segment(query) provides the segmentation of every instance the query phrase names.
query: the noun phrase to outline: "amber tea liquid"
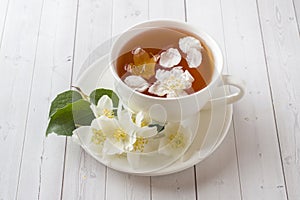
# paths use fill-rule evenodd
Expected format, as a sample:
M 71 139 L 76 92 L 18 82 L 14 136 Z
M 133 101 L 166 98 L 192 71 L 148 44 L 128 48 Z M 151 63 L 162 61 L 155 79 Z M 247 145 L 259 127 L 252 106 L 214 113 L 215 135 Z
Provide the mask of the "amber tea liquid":
M 184 71 L 188 70 L 193 77 L 194 81 L 191 88 L 184 90 L 189 94 L 195 93 L 206 87 L 210 82 L 213 74 L 214 66 L 214 62 L 212 54 L 210 50 L 202 40 L 198 37 L 193 34 L 185 32 L 167 28 L 156 28 L 154 29 L 150 29 L 140 34 L 130 41 L 123 47 L 121 51 L 121 55 L 116 59 L 117 72 L 120 78 L 124 80 L 130 73 L 126 71 L 126 66 L 131 63 L 133 63 L 133 55 L 132 50 L 139 47 L 145 50 L 148 54 L 152 55 L 156 55 L 161 53 L 169 48 L 175 48 L 179 49 L 178 43 L 179 39 L 186 36 L 190 36 L 194 37 L 200 41 L 203 48 L 201 51 L 202 55 L 202 61 L 200 65 L 196 68 L 190 68 L 187 62 L 184 58 L 186 55 L 180 51 L 182 58 L 180 62 L 177 66 L 181 66 Z M 159 65 L 159 61 L 155 65 L 155 70 L 160 69 L 167 70 L 171 70 L 171 68 L 165 68 Z M 156 80 L 154 76 L 148 80 L 148 83 L 153 84 Z M 141 92 L 144 94 L 159 97 L 155 95 L 150 93 L 146 90 L 147 91 Z

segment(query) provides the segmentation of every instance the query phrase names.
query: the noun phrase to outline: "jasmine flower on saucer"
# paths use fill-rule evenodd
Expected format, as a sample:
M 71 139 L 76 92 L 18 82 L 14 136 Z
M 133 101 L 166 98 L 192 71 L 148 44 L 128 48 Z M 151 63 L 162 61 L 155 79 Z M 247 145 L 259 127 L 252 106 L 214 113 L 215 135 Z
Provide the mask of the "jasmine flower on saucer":
M 160 140 L 158 152 L 165 155 L 170 156 L 180 156 L 181 153 L 184 153 L 185 150 L 189 145 L 191 138 L 191 132 L 188 128 L 183 126 L 179 123 L 168 123 L 165 128 L 160 134 L 164 134 L 164 137 Z
M 167 96 L 168 98 L 173 97 L 175 97 L 184 96 L 188 94 L 184 91 L 190 88 L 194 79 L 190 73 L 187 70 L 183 71 L 182 67 L 175 67 L 170 70 L 171 71 L 158 69 L 156 73 L 155 77 L 157 80 L 149 89 L 148 91 L 153 94 L 160 96 L 168 95 Z
M 99 100 L 96 106 L 92 104 L 91 103 L 91 108 L 93 112 L 96 117 L 105 116 L 109 118 L 114 118 L 113 105 L 112 101 L 107 95 L 103 95 Z
M 74 130 L 73 133 L 72 137 L 75 142 L 84 146 L 90 151 L 96 155 L 103 155 L 102 153 L 104 144 L 106 141 L 106 136 L 103 132 L 100 125 L 100 120 L 101 119 L 97 118 L 92 121 L 91 126 L 82 126 Z
M 118 120 L 108 118 L 104 116 L 100 117 L 100 124 L 102 128 L 103 133 L 108 137 L 104 145 L 103 153 L 110 155 L 115 154 L 119 154 L 133 151 L 138 149 L 142 151 L 144 146 L 136 144 L 137 141 L 140 144 L 146 144 L 145 140 L 149 137 L 157 133 L 156 127 L 147 127 L 149 126 L 140 127 L 133 123 L 130 115 L 127 111 L 123 110 L 118 113 Z

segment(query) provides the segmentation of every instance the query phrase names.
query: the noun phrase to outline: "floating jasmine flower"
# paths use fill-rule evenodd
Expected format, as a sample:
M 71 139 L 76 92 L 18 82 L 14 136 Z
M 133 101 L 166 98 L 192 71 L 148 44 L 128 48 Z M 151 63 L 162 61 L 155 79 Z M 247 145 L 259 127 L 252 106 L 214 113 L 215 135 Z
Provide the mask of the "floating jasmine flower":
M 93 112 L 96 117 L 105 116 L 109 118 L 113 118 L 114 117 L 113 106 L 112 100 L 106 95 L 103 95 L 99 100 L 96 106 L 92 104 L 91 103 L 91 108 Z
M 191 36 L 185 36 L 187 37 L 180 38 L 179 41 L 179 46 L 181 50 L 183 53 L 187 53 L 191 48 L 195 48 L 196 49 L 201 50 L 202 48 L 201 44 L 199 40 Z
M 193 37 L 189 36 L 182 38 L 179 41 L 179 46 L 182 52 L 185 52 L 183 53 L 187 54 L 186 59 L 190 68 L 196 68 L 201 64 L 202 60 L 202 56 L 201 51 L 202 47 L 200 41 Z
M 161 53 L 159 63 L 162 66 L 166 68 L 170 68 L 174 66 L 179 64 L 181 60 L 181 56 L 178 50 L 174 48 L 170 48 L 166 51 Z
M 187 53 L 186 59 L 188 64 L 190 68 L 196 68 L 201 64 L 202 60 L 202 56 L 201 52 L 198 49 L 192 48 L 188 50 Z
M 170 71 L 158 69 L 155 76 L 157 80 L 149 89 L 148 91 L 153 94 L 160 96 L 168 95 L 166 96 L 169 97 L 175 97 L 184 96 L 188 94 L 183 90 L 189 89 L 192 85 L 192 81 L 193 83 L 194 79 L 190 73 L 187 70 L 185 71 L 182 70 L 182 67 L 175 67 Z
M 131 75 L 129 76 L 124 79 L 125 84 L 129 86 L 131 88 L 140 92 L 142 92 L 146 90 L 149 86 L 148 82 L 146 80 L 139 76 L 133 75 Z

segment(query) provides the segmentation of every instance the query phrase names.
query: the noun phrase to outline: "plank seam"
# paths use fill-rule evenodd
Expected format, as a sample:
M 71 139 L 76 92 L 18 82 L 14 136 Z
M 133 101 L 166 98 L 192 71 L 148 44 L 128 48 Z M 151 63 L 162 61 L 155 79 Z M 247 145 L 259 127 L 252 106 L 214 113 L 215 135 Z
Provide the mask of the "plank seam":
M 197 172 L 196 165 L 193 166 L 194 170 L 193 169 L 194 173 L 194 178 L 195 192 L 195 199 L 198 200 L 198 189 L 197 184 L 198 186 L 197 179 Z
M 294 8 L 294 14 L 296 21 L 298 32 L 299 36 L 300 34 L 299 19 L 298 20 L 296 5 L 295 7 L 295 2 L 296 1 L 292 0 L 293 10 Z
M 43 139 L 42 150 L 42 154 L 40 159 L 39 174 L 39 180 L 38 195 L 38 199 L 40 199 L 41 186 L 42 174 L 42 172 L 43 158 L 45 151 L 45 138 Z
M 184 0 L 184 12 L 185 22 L 187 22 L 187 4 L 186 0 Z
M 149 183 L 150 187 L 150 200 L 154 199 L 153 198 L 152 184 L 152 178 L 151 175 L 149 180 L 150 184 Z
M 281 146 L 279 138 L 278 127 L 274 102 L 273 94 L 272 89 L 269 72 L 269 67 L 267 59 L 266 49 L 264 41 L 264 37 L 262 29 L 261 17 L 259 8 L 258 4 L 258 0 L 255 1 L 257 10 L 259 26 L 260 30 L 261 40 L 263 48 L 264 57 L 265 65 L 267 73 L 267 77 L 269 88 L 271 101 L 272 103 L 272 108 L 273 112 L 272 112 L 274 120 L 276 133 L 278 146 L 279 153 L 280 157 L 281 169 L 283 174 L 283 178 L 285 186 L 285 190 L 286 198 L 289 199 L 288 193 L 287 190 L 287 186 L 285 173 L 284 166 L 282 158 L 282 153 Z
M 243 196 L 241 182 L 240 173 L 240 169 L 239 160 L 237 147 L 236 143 L 237 139 L 236 137 L 235 130 L 234 120 L 232 119 L 233 132 L 234 138 L 234 146 L 235 150 L 236 158 L 238 173 L 239 186 L 240 190 L 240 199 L 243 200 Z
M 78 22 L 79 0 L 77 0 L 76 13 L 75 22 L 75 26 L 74 28 L 75 30 L 73 44 L 72 61 L 72 65 L 70 81 L 70 86 L 69 84 L 70 89 L 71 89 L 73 81 L 74 65 L 74 61 L 76 45 L 77 29 Z M 67 143 L 68 139 L 69 138 L 65 137 L 65 146 L 64 151 L 63 168 L 63 172 L 62 177 L 61 188 L 60 199 L 62 200 L 63 196 L 64 183 L 65 173 L 66 166 L 67 148 Z

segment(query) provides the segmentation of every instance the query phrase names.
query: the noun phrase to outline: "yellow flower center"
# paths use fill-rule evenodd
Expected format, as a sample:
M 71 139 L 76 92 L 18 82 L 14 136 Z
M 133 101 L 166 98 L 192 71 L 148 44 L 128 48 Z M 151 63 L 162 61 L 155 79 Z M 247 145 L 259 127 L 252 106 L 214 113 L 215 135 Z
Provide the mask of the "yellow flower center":
M 145 144 L 149 143 L 148 142 L 148 139 L 147 139 L 143 137 L 138 136 L 136 139 L 136 141 L 133 145 L 134 151 L 138 151 L 143 152 L 144 150 Z
M 175 134 L 170 134 L 168 138 L 170 143 L 172 144 L 170 145 L 174 148 L 183 148 L 185 145 L 185 138 L 183 134 L 182 133 L 179 133 Z
M 144 127 L 148 125 L 147 121 L 146 120 L 142 120 L 141 125 L 141 127 Z
M 124 130 L 120 128 L 118 129 L 116 129 L 113 135 L 113 136 L 118 142 L 123 141 L 125 141 L 126 140 L 128 136 Z
M 149 124 L 144 118 L 141 122 L 141 125 L 139 126 L 143 127 L 147 126 Z M 136 119 L 136 115 L 132 115 L 131 118 L 134 123 L 137 124 Z
M 114 112 L 108 109 L 103 109 L 103 115 L 109 118 L 114 118 Z
M 92 130 L 93 134 L 92 139 L 91 137 L 91 141 L 95 144 L 99 144 L 103 143 L 106 139 L 106 137 L 101 130 L 98 130 L 93 128 Z

